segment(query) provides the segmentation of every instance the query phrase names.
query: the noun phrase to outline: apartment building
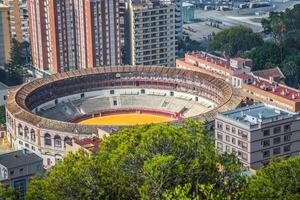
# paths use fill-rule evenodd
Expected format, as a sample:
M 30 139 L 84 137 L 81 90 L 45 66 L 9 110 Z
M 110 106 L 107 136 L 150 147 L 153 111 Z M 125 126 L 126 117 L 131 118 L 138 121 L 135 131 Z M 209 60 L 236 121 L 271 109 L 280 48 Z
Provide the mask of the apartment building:
M 176 60 L 176 67 L 191 70 L 197 71 L 208 74 L 214 76 L 218 78 L 224 79 L 229 82 L 231 82 L 231 77 L 236 74 L 240 74 L 247 73 L 251 72 L 252 63 L 252 59 L 245 59 L 240 57 L 228 59 L 220 57 L 201 51 L 192 52 L 186 53 L 184 58 Z
M 32 58 L 34 67 L 48 74 L 84 68 L 90 68 L 105 65 L 117 65 L 121 64 L 121 50 L 124 45 L 124 13 L 125 5 L 124 0 L 67 0 L 63 1 L 47 0 L 28 0 L 30 29 L 31 36 Z
M 129 63 L 132 65 L 152 65 L 171 66 L 175 66 L 175 53 L 176 49 L 175 40 L 175 5 L 170 3 L 158 2 L 142 1 L 144 2 L 129 2 L 128 7 L 128 19 L 127 32 L 129 36 L 127 42 L 128 40 Z
M 22 42 L 27 41 L 28 43 L 30 39 L 29 32 L 29 26 L 28 11 L 27 0 L 3 0 L 3 3 L 9 7 L 9 21 L 11 37 L 16 39 L 17 41 Z
M 183 23 L 182 10 L 183 0 L 151 0 L 151 2 L 158 2 L 171 3 L 175 5 L 175 30 L 176 38 L 181 38 L 183 33 Z
M 17 190 L 20 194 L 20 198 L 21 200 L 25 199 L 26 192 L 30 179 L 37 174 L 42 174 L 44 170 L 43 167 L 43 159 L 35 154 L 30 152 L 26 150 L 20 150 L 11 152 L 0 155 L 0 184 L 8 185 Z
M 9 29 L 9 7 L 3 4 L 0 4 L 0 66 L 3 66 L 10 61 L 10 53 L 11 45 L 10 40 L 11 42 L 11 37 Z
M 197 71 L 211 75 L 215 77 L 223 79 L 230 83 L 235 87 L 240 88 L 243 95 L 244 95 L 247 102 L 265 103 L 294 112 L 300 111 L 300 90 L 289 87 L 283 84 L 285 78 L 279 68 L 257 71 L 252 71 L 252 60 L 238 57 L 236 58 L 227 59 L 203 52 L 189 52 L 191 53 L 186 53 L 184 58 L 176 60 L 176 67 L 190 70 Z
M 258 169 L 266 165 L 272 157 L 281 156 L 285 156 L 289 157 L 298 155 L 300 151 L 300 121 L 299 114 L 287 111 L 279 108 L 264 104 L 258 104 L 218 114 L 215 120 L 215 145 L 220 152 L 224 152 L 233 153 L 237 155 L 243 165 L 254 169 Z

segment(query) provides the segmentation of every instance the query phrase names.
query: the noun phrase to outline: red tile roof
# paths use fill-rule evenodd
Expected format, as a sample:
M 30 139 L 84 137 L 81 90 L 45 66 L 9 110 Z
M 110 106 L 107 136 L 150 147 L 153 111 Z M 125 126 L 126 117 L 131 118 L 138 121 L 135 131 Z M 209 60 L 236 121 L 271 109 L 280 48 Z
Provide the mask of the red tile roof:
M 101 139 L 97 137 L 93 137 L 91 138 L 86 138 L 75 141 L 75 143 L 86 149 L 91 151 L 91 152 L 95 153 L 99 150 L 99 146 L 101 142 Z
M 284 98 L 298 102 L 300 102 L 300 91 L 296 89 L 280 84 L 272 84 L 270 81 L 262 79 L 257 77 L 252 77 L 254 78 L 254 82 L 251 85 L 257 88 L 262 89 L 268 92 L 278 96 L 284 97 Z

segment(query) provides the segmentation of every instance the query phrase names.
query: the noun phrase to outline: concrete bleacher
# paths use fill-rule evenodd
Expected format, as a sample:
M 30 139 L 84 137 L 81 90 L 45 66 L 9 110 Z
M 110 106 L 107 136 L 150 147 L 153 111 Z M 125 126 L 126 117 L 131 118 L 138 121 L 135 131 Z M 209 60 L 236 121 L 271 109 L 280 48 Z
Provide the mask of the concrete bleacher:
M 121 95 L 104 96 L 84 98 L 76 100 L 65 102 L 60 103 L 53 107 L 46 109 L 47 108 L 42 109 L 38 114 L 45 117 L 62 121 L 71 121 L 76 117 L 80 117 L 80 115 L 95 113 L 99 112 L 119 109 L 144 108 L 142 109 L 157 110 L 164 111 L 170 113 L 181 113 L 185 117 L 190 117 L 204 113 L 210 110 L 209 108 L 199 102 L 195 102 L 188 98 L 166 96 L 150 95 L 123 94 Z

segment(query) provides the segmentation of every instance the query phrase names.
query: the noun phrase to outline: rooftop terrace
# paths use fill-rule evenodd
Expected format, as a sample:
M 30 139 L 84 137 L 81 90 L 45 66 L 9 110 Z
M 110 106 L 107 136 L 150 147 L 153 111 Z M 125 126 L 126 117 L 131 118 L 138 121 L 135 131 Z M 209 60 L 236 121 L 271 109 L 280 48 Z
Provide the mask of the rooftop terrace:
M 254 105 L 247 107 L 241 108 L 234 110 L 222 113 L 220 114 L 223 116 L 237 121 L 248 125 L 264 124 L 277 121 L 288 118 L 292 117 L 297 114 L 283 110 L 279 108 L 263 104 L 256 104 L 258 105 Z

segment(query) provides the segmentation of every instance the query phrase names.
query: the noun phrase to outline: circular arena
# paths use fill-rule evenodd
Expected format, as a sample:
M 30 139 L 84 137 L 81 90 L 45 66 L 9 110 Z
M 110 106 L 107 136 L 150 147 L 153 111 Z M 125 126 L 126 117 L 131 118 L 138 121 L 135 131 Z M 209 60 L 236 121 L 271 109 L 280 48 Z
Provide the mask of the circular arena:
M 110 134 L 122 128 L 138 124 L 167 122 L 172 123 L 177 123 L 186 118 L 200 119 L 206 122 L 210 122 L 217 112 L 225 111 L 237 107 L 240 101 L 231 85 L 224 81 L 205 74 L 181 69 L 151 66 L 146 67 L 138 66 L 120 66 L 116 67 L 103 67 L 67 72 L 36 80 L 21 86 L 9 94 L 6 107 L 7 129 L 7 137 L 13 148 L 30 150 L 43 157 L 45 165 L 53 165 L 63 158 L 65 144 L 72 145 L 72 140 L 85 138 L 93 135 Z

